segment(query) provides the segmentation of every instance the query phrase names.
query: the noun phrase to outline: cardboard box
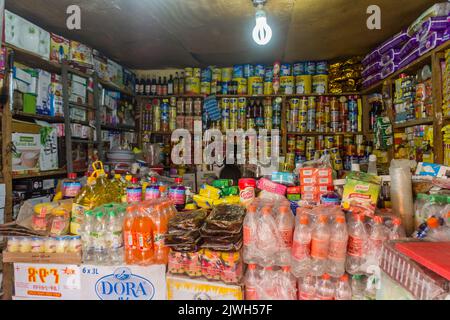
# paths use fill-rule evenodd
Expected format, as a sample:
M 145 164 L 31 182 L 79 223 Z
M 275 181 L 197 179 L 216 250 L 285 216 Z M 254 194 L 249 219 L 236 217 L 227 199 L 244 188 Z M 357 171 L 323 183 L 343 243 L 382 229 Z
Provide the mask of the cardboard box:
M 166 280 L 165 273 L 166 265 L 137 266 L 133 265 L 125 266 L 108 266 L 82 265 L 81 270 L 81 285 L 83 293 L 83 299 L 90 300 L 166 300 Z
M 8 263 L 34 263 L 59 264 L 81 264 L 82 261 L 81 254 L 69 253 L 25 253 L 15 252 L 13 253 L 5 251 L 3 253 L 3 262 Z
M 67 39 L 61 36 L 51 33 L 50 38 L 50 61 L 58 63 L 62 63 L 64 61 L 68 61 L 70 57 L 70 41 Z
M 37 86 L 37 90 L 36 109 L 37 113 L 43 115 L 52 115 L 50 99 L 51 79 L 51 74 L 48 72 L 39 69 L 38 75 Z
M 58 169 L 58 156 L 57 133 L 57 129 L 51 125 L 44 122 L 39 121 L 40 125 L 42 122 L 41 135 L 40 155 L 39 162 L 41 171 L 46 171 Z
M 23 112 L 31 114 L 36 114 L 37 112 L 37 99 L 36 95 L 27 93 L 24 93 L 23 96 Z
M 41 150 L 40 134 L 14 133 L 12 135 L 12 142 L 15 148 L 15 152 L 12 153 L 12 171 L 15 173 L 21 173 L 30 171 L 37 172 L 40 170 L 39 162 Z
M 168 300 L 243 300 L 244 296 L 244 291 L 242 286 L 234 285 L 229 285 L 219 282 L 215 282 L 203 280 L 193 279 L 183 276 L 176 276 L 168 274 L 167 277 L 167 294 Z
M 4 34 L 5 42 L 26 50 L 36 54 L 49 61 L 50 51 L 50 33 L 19 16 L 5 9 L 5 17 Z
M 114 84 L 115 84 L 120 87 L 124 86 L 123 85 L 123 73 L 122 66 L 121 66 L 115 62 L 109 59 L 108 60 L 108 69 L 109 81 Z
M 105 81 L 109 81 L 108 65 L 108 61 L 107 57 L 100 53 L 98 50 L 94 49 L 93 51 L 94 69 L 97 74 L 99 78 Z
M 81 283 L 81 268 L 73 264 L 44 264 L 22 263 L 14 263 L 14 274 L 15 296 L 24 299 L 32 299 L 41 300 L 42 298 L 56 300 L 79 300 L 82 298 Z
M 92 48 L 89 47 L 79 42 L 71 40 L 70 43 L 70 61 L 76 65 L 79 65 L 85 67 L 92 68 L 94 63 L 93 62 Z

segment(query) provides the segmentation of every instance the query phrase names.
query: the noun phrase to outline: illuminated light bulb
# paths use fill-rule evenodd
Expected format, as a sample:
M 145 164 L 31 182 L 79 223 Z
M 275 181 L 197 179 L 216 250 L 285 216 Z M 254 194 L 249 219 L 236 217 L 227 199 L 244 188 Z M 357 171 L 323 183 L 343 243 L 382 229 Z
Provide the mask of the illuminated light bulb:
M 256 25 L 253 30 L 253 38 L 255 42 L 259 45 L 265 45 L 270 42 L 272 35 L 272 30 L 268 24 L 267 25 L 267 20 L 265 12 L 261 9 L 258 9 L 256 13 Z

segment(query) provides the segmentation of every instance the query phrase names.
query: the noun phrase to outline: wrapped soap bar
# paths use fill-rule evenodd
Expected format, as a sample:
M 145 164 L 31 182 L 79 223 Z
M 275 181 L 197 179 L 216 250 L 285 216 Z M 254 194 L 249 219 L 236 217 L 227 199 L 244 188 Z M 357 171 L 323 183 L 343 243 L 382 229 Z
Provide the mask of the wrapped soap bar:
M 284 196 L 286 192 L 287 187 L 264 178 L 263 178 L 258 181 L 257 186 L 260 189 L 269 192 L 278 194 Z

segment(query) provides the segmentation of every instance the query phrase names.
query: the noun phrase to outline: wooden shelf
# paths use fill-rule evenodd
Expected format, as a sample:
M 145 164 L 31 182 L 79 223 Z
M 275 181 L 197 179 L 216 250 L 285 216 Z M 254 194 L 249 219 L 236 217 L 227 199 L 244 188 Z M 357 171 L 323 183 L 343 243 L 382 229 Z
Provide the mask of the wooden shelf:
M 61 74 L 62 65 L 58 63 L 52 62 L 44 59 L 42 56 L 17 47 L 11 44 L 3 43 L 3 46 L 9 49 L 14 51 L 14 60 L 29 67 L 42 69 L 43 70 L 53 73 Z
M 410 74 L 415 73 L 426 65 L 428 64 L 431 65 L 431 59 L 433 54 L 446 50 L 450 45 L 450 41 L 448 41 L 431 51 L 427 53 L 420 57 L 410 64 L 398 70 L 384 79 L 367 88 L 362 90 L 360 94 L 367 95 L 380 92 L 385 81 L 394 80 L 401 74 L 404 73 Z
M 323 96 L 328 97 L 355 96 L 361 95 L 361 92 L 354 92 L 348 93 L 347 91 L 346 93 L 336 94 L 329 94 L 331 93 L 323 94 L 293 94 L 285 95 L 287 94 L 257 95 L 220 95 L 222 94 L 215 95 L 217 99 L 226 98 L 251 98 L 255 99 L 260 98 L 267 98 L 286 97 L 284 98 L 318 97 Z M 141 99 L 159 99 L 182 98 L 204 98 L 208 95 L 178 95 L 158 96 L 154 96 L 138 95 L 137 97 Z
M 39 120 L 46 121 L 50 123 L 64 123 L 64 119 L 63 117 L 53 116 L 40 115 L 21 112 L 15 112 L 13 115 L 14 118 L 20 119 L 24 119 L 31 120 L 29 119 L 35 120 L 33 119 Z
M 123 125 L 117 124 L 119 125 L 106 124 L 102 124 L 101 127 L 103 130 L 120 131 L 135 131 L 136 127 L 135 126 Z
M 130 96 L 135 96 L 134 92 L 126 88 L 120 87 L 117 85 L 113 83 L 100 79 L 99 78 L 99 83 L 106 89 L 112 91 L 117 91 L 123 94 Z
M 402 123 L 394 123 L 393 126 L 394 129 L 398 129 L 410 127 L 420 125 L 428 125 L 433 124 L 433 119 L 431 118 L 423 118 L 425 119 L 420 119 L 412 120 Z
M 364 135 L 364 133 L 362 132 L 308 132 L 304 133 L 292 132 L 288 132 L 287 135 L 306 136 L 334 136 L 339 135 L 337 136 L 354 135 Z
M 31 173 L 19 174 L 14 174 L 13 172 L 13 180 L 24 179 L 42 177 L 47 177 L 58 176 L 67 174 L 67 170 L 65 169 L 57 169 L 59 170 L 47 171 Z
M 69 102 L 69 105 L 72 107 L 83 109 L 94 110 L 96 109 L 92 106 L 85 104 L 76 103 L 72 102 Z

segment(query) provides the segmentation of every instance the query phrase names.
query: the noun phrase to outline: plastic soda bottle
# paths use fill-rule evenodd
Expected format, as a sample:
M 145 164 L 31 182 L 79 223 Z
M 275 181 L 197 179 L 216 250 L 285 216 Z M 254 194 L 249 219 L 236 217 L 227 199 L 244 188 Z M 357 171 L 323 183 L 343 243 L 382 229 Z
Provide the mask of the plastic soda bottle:
M 327 216 L 321 214 L 318 219 L 318 224 L 314 229 L 312 233 L 311 247 L 312 267 L 312 273 L 315 275 L 319 275 L 324 273 L 326 269 L 327 265 L 328 251 L 329 250 L 330 232 L 327 222 Z
M 127 201 L 128 203 L 132 203 L 141 202 L 142 200 L 142 187 L 139 183 L 139 182 L 138 178 L 134 177 L 133 177 L 129 186 L 128 184 L 127 191 Z
M 348 275 L 346 274 L 345 274 L 340 277 L 338 282 L 337 283 L 335 295 L 335 300 L 352 300 L 352 289 L 349 283 Z
M 280 240 L 278 234 L 278 229 L 276 225 L 275 220 L 272 215 L 272 209 L 269 205 L 262 208 L 262 214 L 258 222 L 257 235 L 257 252 L 258 256 L 259 264 L 264 267 L 273 266 L 276 260 L 276 257 L 279 251 L 280 245 Z
M 185 206 L 186 198 L 186 189 L 182 184 L 184 179 L 180 178 L 175 178 L 175 181 L 176 185 L 169 188 L 169 198 L 173 201 L 175 206 L 177 210 L 183 210 Z
M 381 256 L 382 248 L 384 241 L 386 241 L 388 237 L 387 228 L 384 226 L 382 217 L 378 216 L 374 216 L 374 225 L 370 233 L 369 240 L 369 253 L 372 260 L 378 265 L 379 260 Z
M 95 219 L 92 211 L 87 209 L 84 214 L 85 214 L 84 221 L 81 227 L 80 232 L 82 239 L 83 249 L 82 247 L 83 261 L 85 263 L 89 263 L 93 262 L 93 258 L 94 244 L 92 235 L 93 233 L 93 228 Z
M 256 253 L 257 231 L 258 216 L 257 215 L 257 206 L 253 205 L 250 205 L 247 210 L 247 213 L 244 220 L 243 227 L 243 252 L 244 262 L 248 264 L 256 263 L 257 261 Z
M 155 205 L 153 213 L 151 216 L 154 224 L 153 239 L 154 250 L 155 262 L 157 264 L 167 264 L 169 252 L 169 248 L 164 245 L 164 236 L 167 232 L 168 228 L 168 223 L 167 218 L 163 211 L 163 207 L 162 203 L 161 205 Z
M 258 277 L 256 266 L 256 264 L 249 264 L 248 267 L 245 277 L 245 300 L 259 300 L 259 297 L 257 288 L 259 280 Z
M 126 213 L 123 224 L 123 234 L 124 238 L 125 250 L 124 255 L 125 255 L 124 259 L 126 264 L 135 264 L 137 261 L 137 253 L 136 234 L 134 228 L 133 229 L 136 215 L 135 213 L 136 207 L 134 206 L 130 206 L 126 208 Z
M 282 266 L 281 268 L 281 272 L 279 275 L 279 283 L 278 287 L 279 291 L 278 297 L 283 300 L 296 300 L 297 295 L 296 280 L 294 277 L 291 273 L 291 267 L 289 266 Z
M 299 222 L 296 227 L 293 238 L 293 244 L 291 252 L 291 257 L 292 273 L 298 278 L 306 276 L 310 269 L 311 263 L 310 251 L 311 247 L 311 230 L 309 226 L 309 220 L 307 215 L 301 215 L 299 218 Z
M 290 259 L 293 242 L 293 237 L 295 220 L 293 214 L 288 206 L 280 206 L 279 209 L 279 214 L 277 215 L 276 224 L 278 227 L 278 232 L 281 238 L 279 255 L 278 264 L 282 266 L 290 265 Z
M 106 251 L 106 226 L 104 214 L 102 211 L 98 211 L 95 215 L 95 221 L 92 236 L 93 234 L 94 248 L 94 261 L 99 264 L 105 264 L 108 262 L 109 258 Z
M 316 299 L 319 300 L 334 300 L 335 290 L 334 284 L 332 283 L 330 275 L 325 273 L 325 275 L 324 273 L 320 279 L 319 279 L 317 287 L 317 294 Z
M 151 184 L 146 188 L 145 193 L 145 200 L 147 200 L 156 199 L 161 197 L 161 193 L 159 187 L 157 183 L 157 178 L 155 177 L 151 177 Z
M 112 264 L 121 264 L 123 261 L 123 238 L 122 225 L 119 218 L 116 213 L 114 209 L 110 209 L 108 213 L 107 235 L 108 251 L 108 255 Z
M 402 231 L 401 228 L 401 219 L 399 218 L 394 218 L 393 221 L 393 225 L 392 229 L 389 234 L 389 239 L 392 240 L 396 240 L 404 236 Z
M 316 296 L 316 279 L 313 275 L 309 275 L 298 281 L 300 282 L 299 283 L 298 285 L 299 289 L 298 298 L 300 300 L 315 300 Z
M 334 224 L 331 229 L 330 241 L 328 255 L 328 272 L 331 276 L 336 277 L 342 276 L 345 272 L 345 265 L 347 249 L 348 236 L 347 227 L 344 216 L 337 216 Z
M 366 260 L 366 253 L 367 233 L 365 227 L 363 223 L 364 216 L 360 214 L 355 214 L 353 222 L 349 224 L 348 234 L 349 234 L 347 250 L 346 271 L 351 274 L 363 274 L 361 268 L 364 264 Z
M 133 225 L 134 230 L 136 235 L 137 255 L 139 264 L 147 265 L 152 263 L 154 258 L 153 235 L 154 225 L 150 216 L 143 207 L 138 207 L 138 213 Z

